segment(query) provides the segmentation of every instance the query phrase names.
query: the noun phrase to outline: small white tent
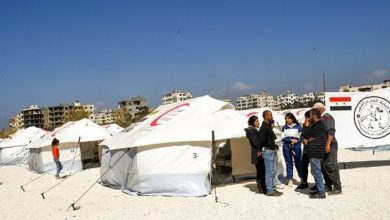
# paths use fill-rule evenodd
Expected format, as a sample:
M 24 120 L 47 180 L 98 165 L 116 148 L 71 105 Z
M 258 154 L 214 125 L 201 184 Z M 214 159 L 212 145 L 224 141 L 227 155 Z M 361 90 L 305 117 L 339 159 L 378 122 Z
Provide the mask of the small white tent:
M 370 92 L 331 92 L 325 93 L 327 111 L 334 117 L 336 128 L 336 140 L 337 138 L 339 148 L 354 148 L 367 147 L 390 146 L 390 89 L 383 89 Z
M 245 137 L 246 118 L 234 110 L 234 106 L 229 103 L 216 100 L 208 96 L 204 96 L 181 102 L 167 105 L 163 105 L 158 108 L 142 122 L 128 132 L 122 133 L 102 143 L 105 147 L 101 168 L 102 183 L 109 186 L 120 188 L 126 192 L 140 194 L 140 195 L 201 196 L 209 194 L 211 185 L 210 184 L 212 131 L 214 131 L 217 146 L 230 139 L 232 152 L 231 159 L 233 166 L 232 174 L 243 173 L 248 171 L 253 172 L 253 167 L 250 163 L 250 146 Z M 240 147 L 247 149 L 240 152 Z
M 98 125 L 87 119 L 83 119 L 75 122 L 69 122 L 31 143 L 26 147 L 29 148 L 29 168 L 39 173 L 55 171 L 55 165 L 51 150 L 52 139 L 57 138 L 60 142 L 59 148 L 60 152 L 60 160 L 64 166 L 63 171 L 72 172 L 83 168 L 83 161 L 87 160 L 92 160 L 99 157 L 98 143 L 112 137 L 112 135 L 110 131 Z M 80 148 L 77 146 L 80 140 Z
M 30 127 L 25 129 L 20 129 L 11 137 L 5 140 L 0 143 L 0 158 L 1 164 L 15 165 L 17 164 L 24 163 L 27 155 L 27 150 L 24 149 L 30 142 L 34 141 L 42 136 L 47 132 L 39 128 L 34 127 Z
M 124 128 L 123 128 L 118 125 L 114 123 L 113 124 L 105 125 L 103 127 L 113 132 L 118 133 L 124 131 Z

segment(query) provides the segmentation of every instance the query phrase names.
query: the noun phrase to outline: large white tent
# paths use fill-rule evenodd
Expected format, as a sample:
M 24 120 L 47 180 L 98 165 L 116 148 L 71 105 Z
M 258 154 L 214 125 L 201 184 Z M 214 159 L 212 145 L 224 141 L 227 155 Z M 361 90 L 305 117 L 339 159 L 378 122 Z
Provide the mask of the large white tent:
M 214 131 L 217 146 L 224 146 L 224 142 L 230 142 L 232 175 L 240 174 L 253 173 L 254 169 L 250 162 L 250 146 L 245 136 L 246 118 L 235 110 L 232 104 L 217 100 L 208 96 L 204 96 L 182 102 L 160 106 L 142 122 L 128 132 L 121 133 L 113 138 L 103 142 L 105 155 L 103 155 L 101 169 L 102 183 L 111 187 L 120 188 L 126 192 L 142 195 L 200 196 L 209 194 L 211 186 L 210 182 L 212 133 Z
M 354 148 L 367 147 L 390 146 L 390 89 L 384 89 L 371 92 L 329 92 L 325 94 L 327 111 L 334 117 L 336 126 L 336 136 L 339 148 Z
M 25 129 L 19 129 L 14 135 L 7 139 L 4 139 L 0 144 L 0 158 L 1 164 L 5 164 L 14 165 L 24 163 L 28 151 L 24 149 L 28 144 L 44 135 L 47 132 L 39 128 L 34 127 L 30 127 Z
M 98 143 L 112 137 L 112 135 L 110 131 L 98 125 L 87 119 L 83 119 L 75 122 L 69 122 L 31 143 L 26 147 L 29 148 L 29 168 L 39 173 L 48 172 L 54 172 L 55 166 L 51 150 L 52 139 L 57 138 L 60 142 L 59 148 L 60 152 L 60 160 L 63 164 L 64 168 L 63 169 L 64 172 L 70 172 L 79 170 L 83 168 L 82 160 L 89 160 L 99 156 Z M 80 141 L 80 147 L 77 145 Z
M 113 132 L 118 133 L 124 131 L 124 128 L 123 128 L 118 125 L 114 123 L 112 124 L 104 125 L 103 127 Z

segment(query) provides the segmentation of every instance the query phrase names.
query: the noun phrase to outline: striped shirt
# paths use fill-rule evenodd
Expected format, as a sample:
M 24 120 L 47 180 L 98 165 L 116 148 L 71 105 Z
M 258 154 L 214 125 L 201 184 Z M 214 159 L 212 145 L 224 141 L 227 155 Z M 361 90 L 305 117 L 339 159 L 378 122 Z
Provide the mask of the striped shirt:
M 309 129 L 306 137 L 305 138 L 309 139 L 313 138 L 312 139 L 307 146 L 305 146 L 307 155 L 311 158 L 323 158 L 325 154 L 325 149 L 327 138 L 327 131 L 325 126 L 320 120 L 312 124 L 312 125 Z

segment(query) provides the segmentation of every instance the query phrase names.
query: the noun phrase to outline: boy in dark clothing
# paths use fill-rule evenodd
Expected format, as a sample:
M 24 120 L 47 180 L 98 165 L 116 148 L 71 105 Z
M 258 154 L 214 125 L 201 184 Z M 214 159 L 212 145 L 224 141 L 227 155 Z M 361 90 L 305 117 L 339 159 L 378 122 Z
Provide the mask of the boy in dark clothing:
M 294 190 L 299 191 L 305 189 L 309 187 L 307 182 L 308 174 L 308 167 L 310 163 L 310 160 L 307 153 L 306 147 L 305 143 L 303 147 L 302 162 L 302 166 L 301 164 L 302 170 L 302 180 L 301 184 Z M 302 139 L 309 139 L 308 135 L 310 128 L 310 110 L 306 112 L 305 113 L 305 121 L 303 125 L 301 136 Z
M 325 125 L 321 122 L 320 117 L 321 119 L 321 112 L 317 109 L 312 109 L 310 112 L 310 117 L 312 125 L 308 131 L 305 135 L 307 139 L 303 140 L 306 146 L 306 152 L 310 160 L 310 164 L 317 188 L 317 191 L 311 192 L 310 198 L 326 198 L 323 177 L 321 170 L 321 163 L 325 155 L 325 149 L 327 138 L 327 131 Z

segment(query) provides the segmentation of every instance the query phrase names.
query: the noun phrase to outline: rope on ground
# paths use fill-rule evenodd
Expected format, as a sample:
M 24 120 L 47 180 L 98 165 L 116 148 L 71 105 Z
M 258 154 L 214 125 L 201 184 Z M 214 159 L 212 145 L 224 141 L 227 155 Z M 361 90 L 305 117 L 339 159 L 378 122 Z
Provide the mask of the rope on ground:
M 84 169 L 81 169 L 71 174 L 68 175 L 70 176 L 66 176 L 68 177 L 64 179 L 57 183 L 56 184 L 45 191 L 41 193 L 42 198 L 45 199 L 45 198 L 44 194 L 55 188 L 55 187 L 59 185 L 63 182 L 68 179 L 75 174 L 83 170 Z M 111 151 L 107 150 L 107 151 L 102 154 L 101 154 L 99 159 L 101 159 L 102 156 Z
M 20 187 L 23 192 L 25 192 L 25 191 L 24 187 L 34 182 L 44 176 L 52 171 L 53 171 L 57 168 L 55 166 L 54 168 L 49 170 L 45 172 L 41 175 L 34 179 L 33 179 L 25 184 L 21 186 Z M 76 158 L 80 156 L 81 156 L 82 153 L 85 153 L 94 149 L 92 148 L 84 152 L 82 152 L 76 156 Z M 67 164 L 73 161 L 74 160 L 71 160 L 64 162 L 63 165 Z
M 74 211 L 80 209 L 80 206 L 75 207 L 77 206 L 74 205 L 82 199 L 92 188 L 95 184 L 99 182 L 103 176 L 105 176 L 108 172 L 109 171 L 117 165 L 119 161 L 123 158 L 123 156 L 127 154 L 127 152 L 132 148 L 128 148 L 122 155 L 122 156 L 117 159 L 112 165 L 108 166 L 108 169 L 101 175 L 100 176 L 84 193 L 77 199 L 74 203 L 70 204 L 67 210 L 69 210 L 70 207 L 72 207 Z

